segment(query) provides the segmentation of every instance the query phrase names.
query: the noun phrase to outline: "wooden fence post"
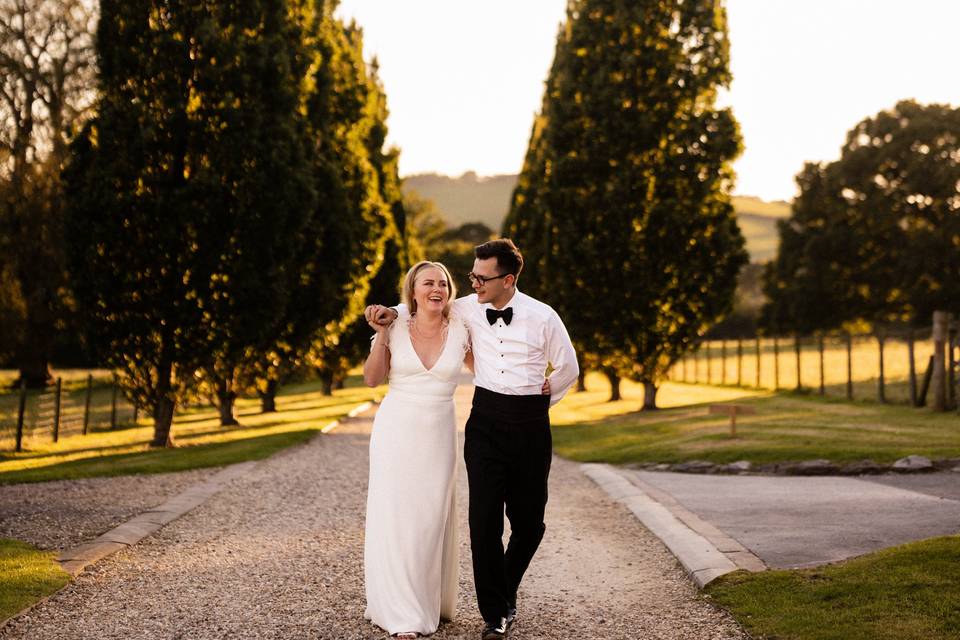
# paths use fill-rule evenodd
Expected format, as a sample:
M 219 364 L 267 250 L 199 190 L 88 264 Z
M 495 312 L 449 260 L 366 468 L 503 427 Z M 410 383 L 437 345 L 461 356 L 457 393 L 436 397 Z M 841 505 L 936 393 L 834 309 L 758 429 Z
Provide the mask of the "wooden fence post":
M 824 354 L 824 337 L 822 333 L 818 337 L 819 365 L 819 395 L 825 395 L 825 377 Z
M 110 420 L 110 429 L 112 430 L 116 428 L 117 424 L 117 384 L 115 378 L 112 385 L 111 415 Z
M 847 380 L 846 395 L 848 400 L 853 400 L 852 367 L 852 336 L 847 332 L 846 337 L 847 367 Z
M 915 338 L 913 328 L 908 333 L 908 346 L 909 382 L 910 404 L 914 407 L 918 407 L 916 367 L 915 360 Z
M 726 351 L 726 341 L 724 338 L 721 342 L 721 384 L 726 386 L 726 370 L 727 366 Z
M 738 337 L 737 340 L 737 387 L 741 386 L 742 382 L 742 338 Z
M 885 335 L 880 331 L 877 335 L 879 354 L 879 365 L 878 388 L 878 400 L 881 404 L 886 402 L 885 393 L 885 372 L 884 353 Z
M 53 425 L 53 441 L 54 443 L 58 442 L 61 410 L 62 378 L 63 377 L 58 377 L 56 381 L 55 398 Z
M 755 348 L 756 352 L 756 387 L 759 388 L 761 387 L 761 354 L 760 337 L 761 336 L 757 335 Z
M 933 315 L 934 362 L 932 383 L 933 387 L 933 410 L 938 411 L 946 410 L 947 401 L 946 376 L 946 357 L 945 348 L 948 331 L 949 313 L 942 311 L 935 311 Z
M 931 355 L 928 360 L 928 364 L 924 374 L 923 380 L 920 386 L 918 395 L 917 406 L 921 407 L 926 405 L 926 399 L 933 373 L 935 357 Z
M 774 390 L 778 391 L 780 387 L 779 382 L 779 351 L 778 336 L 774 335 L 773 339 L 774 353 Z
M 710 350 L 710 341 L 707 341 L 705 354 L 707 373 L 707 383 L 708 385 L 712 384 L 712 358 Z
M 22 452 L 23 427 L 26 404 L 26 397 L 27 393 L 26 388 L 26 382 L 22 377 L 21 379 L 18 412 L 16 435 L 15 452 Z
M 948 326 L 947 351 L 947 408 L 951 409 L 956 408 L 956 361 L 954 347 L 955 349 L 957 335 L 956 328 L 956 323 L 951 316 Z
M 88 433 L 92 388 L 93 374 L 88 374 L 87 384 L 85 398 L 85 403 L 82 434 L 85 435 Z
M 796 360 L 796 376 L 797 380 L 796 387 L 796 392 L 802 392 L 801 369 L 801 339 L 799 334 L 795 334 L 794 341 Z

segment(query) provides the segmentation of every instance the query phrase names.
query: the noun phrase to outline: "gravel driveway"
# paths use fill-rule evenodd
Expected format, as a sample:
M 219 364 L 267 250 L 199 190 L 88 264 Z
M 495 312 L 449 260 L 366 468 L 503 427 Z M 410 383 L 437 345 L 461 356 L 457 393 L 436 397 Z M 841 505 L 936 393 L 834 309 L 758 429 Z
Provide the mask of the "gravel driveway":
M 100 562 L 68 587 L 0 631 L 2 639 L 90 638 L 107 639 L 308 638 L 337 640 L 383 638 L 386 634 L 363 619 L 362 548 L 370 416 L 346 422 L 332 432 L 260 462 L 246 478 L 234 482 L 203 505 L 134 546 Z M 521 587 L 518 618 L 509 637 L 520 639 L 584 638 L 613 639 L 722 639 L 747 638 L 733 620 L 701 598 L 672 556 L 626 509 L 615 503 L 580 472 L 578 464 L 554 458 L 547 515 L 547 533 Z M 442 625 L 433 638 L 478 638 L 481 622 L 475 607 L 466 520 L 466 481 L 461 463 L 458 496 L 461 530 L 461 585 L 458 619 Z M 461 418 L 469 405 L 470 387 L 457 392 Z

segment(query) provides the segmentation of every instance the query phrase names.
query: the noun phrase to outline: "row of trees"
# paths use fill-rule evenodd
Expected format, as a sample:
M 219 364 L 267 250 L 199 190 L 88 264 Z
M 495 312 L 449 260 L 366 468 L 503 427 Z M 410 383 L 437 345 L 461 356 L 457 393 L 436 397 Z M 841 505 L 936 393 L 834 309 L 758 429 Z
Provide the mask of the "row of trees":
M 884 111 L 857 124 L 848 134 L 837 162 L 807 164 L 797 177 L 799 191 L 789 219 L 779 223 L 780 246 L 777 258 L 766 267 L 763 289 L 768 299 L 760 321 L 767 331 L 808 333 L 829 331 L 859 323 L 882 329 L 889 325 L 929 325 L 933 310 L 960 311 L 960 110 L 943 105 L 921 105 L 913 101 L 902 101 L 889 111 Z
M 731 162 L 741 151 L 741 139 L 733 113 L 716 105 L 717 91 L 730 82 L 728 34 L 724 6 L 715 0 L 575 0 L 569 4 L 566 22 L 558 35 L 556 53 L 504 231 L 522 247 L 527 263 L 523 287 L 559 311 L 583 360 L 581 370 L 594 367 L 608 374 L 617 399 L 621 376 L 642 381 L 646 389 L 644 408 L 655 408 L 656 388 L 673 363 L 690 350 L 704 332 L 730 309 L 738 272 L 748 259 L 729 197 L 733 181 Z
M 408 238 L 395 149 L 385 149 L 387 107 L 376 64 L 363 61 L 361 30 L 334 17 L 334 0 L 248 0 L 241 3 L 104 0 L 100 6 L 95 55 L 87 64 L 96 71 L 94 106 L 67 148 L 46 157 L 59 192 L 57 222 L 62 234 L 48 243 L 60 249 L 62 284 L 52 293 L 100 363 L 120 371 L 126 395 L 154 414 L 156 447 L 173 444 L 170 430 L 175 405 L 194 394 L 211 398 L 220 410 L 222 424 L 235 424 L 234 401 L 241 394 L 260 394 L 264 410 L 272 410 L 279 385 L 305 367 L 320 371 L 331 388 L 369 339 L 358 319 L 367 300 L 395 301 L 401 273 L 421 253 Z M 31 212 L 17 208 L 18 217 L 30 220 Z

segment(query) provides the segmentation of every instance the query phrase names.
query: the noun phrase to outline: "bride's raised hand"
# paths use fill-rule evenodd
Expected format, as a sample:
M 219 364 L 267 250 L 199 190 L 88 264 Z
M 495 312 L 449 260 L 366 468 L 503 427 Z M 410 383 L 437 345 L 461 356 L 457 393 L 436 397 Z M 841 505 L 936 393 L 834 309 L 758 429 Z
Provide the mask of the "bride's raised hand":
M 365 319 L 373 330 L 379 333 L 388 330 L 394 321 L 394 314 L 390 312 L 388 308 L 382 305 L 374 305 L 367 306 L 364 312 Z

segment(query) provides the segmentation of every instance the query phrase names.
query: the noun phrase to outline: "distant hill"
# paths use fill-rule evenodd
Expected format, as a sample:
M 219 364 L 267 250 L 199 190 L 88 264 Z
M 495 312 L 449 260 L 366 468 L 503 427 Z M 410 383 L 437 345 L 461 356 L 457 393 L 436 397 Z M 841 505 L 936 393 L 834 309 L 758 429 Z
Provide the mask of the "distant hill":
M 768 202 L 752 196 L 734 196 L 732 200 L 737 216 L 738 223 L 747 243 L 747 248 L 753 262 L 765 262 L 775 257 L 777 249 L 778 239 L 776 224 L 778 220 L 789 218 L 790 212 L 790 204 L 783 201 Z
M 479 177 L 475 172 L 468 172 L 457 178 L 435 174 L 421 174 L 405 177 L 403 181 L 404 191 L 414 191 L 422 197 L 433 201 L 438 209 L 453 227 L 469 222 L 481 222 L 498 232 L 509 208 L 512 194 L 517 181 L 517 175 L 500 175 L 488 177 Z
M 468 172 L 457 178 L 435 174 L 418 174 L 404 178 L 404 191 L 415 191 L 421 197 L 432 200 L 451 226 L 457 226 L 469 222 L 481 222 L 498 232 L 509 208 L 512 195 L 517 179 L 517 175 L 501 175 L 482 177 L 473 172 Z M 788 217 L 790 212 L 790 205 L 782 201 L 768 202 L 752 196 L 734 196 L 733 202 L 741 229 L 747 239 L 747 247 L 753 262 L 761 262 L 771 259 L 776 253 L 777 242 L 776 221 Z

